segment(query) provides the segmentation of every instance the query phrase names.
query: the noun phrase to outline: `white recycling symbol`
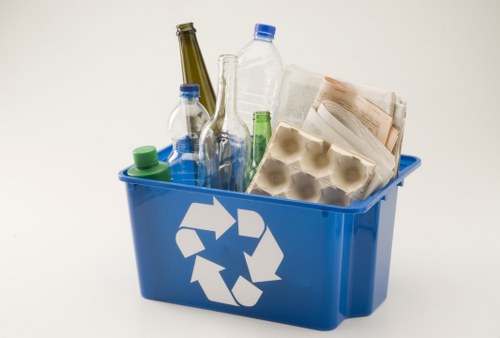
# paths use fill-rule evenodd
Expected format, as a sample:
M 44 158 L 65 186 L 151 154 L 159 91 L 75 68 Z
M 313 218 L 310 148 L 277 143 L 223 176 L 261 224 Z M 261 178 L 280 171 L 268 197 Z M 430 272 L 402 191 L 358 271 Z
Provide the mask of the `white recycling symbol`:
M 213 196 L 213 204 L 192 203 L 182 221 L 176 236 L 176 242 L 182 254 L 186 258 L 196 255 L 191 279 L 191 283 L 198 282 L 206 296 L 210 301 L 237 306 L 245 306 L 250 307 L 255 305 L 263 293 L 254 283 L 275 281 L 281 279 L 276 273 L 283 259 L 284 255 L 269 228 L 261 217 L 255 210 L 238 209 L 237 213 L 238 221 L 238 233 L 240 237 L 261 238 L 253 254 L 243 252 L 251 278 L 251 282 L 240 275 L 231 290 L 227 286 L 220 273 L 226 268 L 199 255 L 205 248 L 195 229 L 213 231 L 217 240 L 237 222 L 217 199 Z

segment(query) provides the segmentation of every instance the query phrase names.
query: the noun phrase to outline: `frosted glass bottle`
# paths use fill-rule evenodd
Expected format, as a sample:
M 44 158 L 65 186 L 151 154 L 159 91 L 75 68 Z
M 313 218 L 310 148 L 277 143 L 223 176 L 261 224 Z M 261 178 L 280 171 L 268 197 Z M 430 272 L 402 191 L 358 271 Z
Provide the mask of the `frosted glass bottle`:
M 170 116 L 168 124 L 168 131 L 172 141 L 173 149 L 168 159 L 171 173 L 172 182 L 191 185 L 197 185 L 198 167 L 199 139 L 202 128 L 209 119 L 208 112 L 199 101 L 200 93 L 200 88 L 198 84 L 182 84 L 180 87 L 180 102 L 173 110 Z
M 200 186 L 235 191 L 244 192 L 249 182 L 251 165 L 250 156 L 251 143 L 249 130 L 238 115 L 236 101 L 236 85 L 238 58 L 234 55 L 220 55 L 219 60 L 219 80 L 215 114 L 203 128 L 200 139 L 199 166 L 198 182 Z
M 278 106 L 279 92 L 283 70 L 282 60 L 278 51 L 273 42 L 276 30 L 274 26 L 262 24 L 256 24 L 254 31 L 254 39 L 243 48 L 238 54 L 239 61 L 238 70 L 238 112 L 250 131 L 252 130 L 253 118 L 253 113 L 259 111 L 270 111 L 273 126 L 275 125 L 274 116 Z

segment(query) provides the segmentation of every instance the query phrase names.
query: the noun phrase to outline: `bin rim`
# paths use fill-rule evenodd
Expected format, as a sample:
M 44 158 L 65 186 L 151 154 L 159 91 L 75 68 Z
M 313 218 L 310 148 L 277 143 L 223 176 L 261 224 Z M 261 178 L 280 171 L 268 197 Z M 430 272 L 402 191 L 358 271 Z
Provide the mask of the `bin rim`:
M 384 187 L 375 192 L 366 199 L 353 202 L 350 206 L 345 206 L 331 205 L 287 199 L 279 197 L 258 195 L 196 186 L 192 186 L 171 182 L 167 182 L 127 176 L 127 172 L 131 165 L 120 171 L 118 175 L 120 180 L 129 184 L 135 184 L 163 189 L 188 191 L 210 195 L 214 195 L 251 200 L 269 203 L 279 203 L 297 207 L 350 214 L 363 213 L 367 211 L 382 199 L 384 198 L 388 190 L 393 186 L 402 186 L 405 178 L 414 171 L 421 165 L 421 159 L 415 156 L 402 154 L 401 157 L 398 175 L 394 178 Z M 159 156 L 160 160 L 165 160 L 168 153 L 170 153 L 172 146 L 168 146 L 159 152 Z

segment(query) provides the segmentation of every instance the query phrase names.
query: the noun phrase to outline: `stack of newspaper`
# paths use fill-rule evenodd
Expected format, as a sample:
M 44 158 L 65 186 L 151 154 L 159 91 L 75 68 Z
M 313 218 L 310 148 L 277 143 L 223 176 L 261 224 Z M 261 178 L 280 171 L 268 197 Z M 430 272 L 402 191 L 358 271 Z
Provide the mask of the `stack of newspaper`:
M 363 199 L 388 183 L 397 173 L 401 151 L 406 113 L 406 103 L 398 96 L 394 92 L 357 85 L 311 72 L 294 65 L 285 67 L 280 94 L 280 105 L 273 122 L 286 121 L 322 138 L 330 143 L 343 147 L 372 160 L 376 163 L 375 173 L 364 194 Z

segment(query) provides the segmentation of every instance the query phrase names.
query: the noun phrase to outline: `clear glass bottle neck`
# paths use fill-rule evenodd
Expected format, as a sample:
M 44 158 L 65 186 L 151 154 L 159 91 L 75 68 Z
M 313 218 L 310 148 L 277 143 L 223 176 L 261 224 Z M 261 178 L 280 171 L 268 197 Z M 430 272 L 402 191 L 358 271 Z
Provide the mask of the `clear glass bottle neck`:
M 224 55 L 219 58 L 219 79 L 218 90 L 215 114 L 217 118 L 223 118 L 230 115 L 236 115 L 236 79 L 238 59 L 235 55 Z

